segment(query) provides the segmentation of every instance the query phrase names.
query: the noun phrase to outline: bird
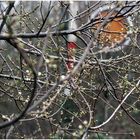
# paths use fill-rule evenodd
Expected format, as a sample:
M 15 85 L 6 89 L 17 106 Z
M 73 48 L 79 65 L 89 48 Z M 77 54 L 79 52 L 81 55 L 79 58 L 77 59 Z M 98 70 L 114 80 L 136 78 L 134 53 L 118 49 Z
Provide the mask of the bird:
M 115 18 L 107 23 L 103 28 L 103 29 L 100 34 L 99 36 L 99 40 L 100 40 L 102 44 L 107 44 L 111 47 L 114 47 L 116 43 L 117 44 L 118 44 L 124 41 L 127 34 L 127 29 L 124 18 L 122 17 L 118 17 L 120 18 Z M 107 16 L 108 13 L 107 12 L 103 12 L 100 14 L 102 19 L 104 17 Z M 112 16 L 115 16 L 116 14 L 117 13 L 113 13 Z
M 116 8 L 114 12 L 111 15 L 108 22 L 104 25 L 100 31 L 100 32 L 97 39 L 98 39 L 98 44 L 100 45 L 96 45 L 100 48 L 101 47 L 102 49 L 107 47 L 108 48 L 117 48 L 115 47 L 124 48 L 126 46 L 128 46 L 131 41 L 130 37 L 129 36 L 129 28 L 127 27 L 133 27 L 133 23 L 131 17 L 124 17 L 123 14 L 125 11 L 126 10 L 121 10 L 120 14 L 122 14 L 122 16 L 119 15 L 119 17 L 115 15 L 120 11 L 120 8 Z M 115 5 L 113 4 L 111 5 L 106 5 L 102 7 L 100 7 L 96 10 L 91 13 L 91 19 L 97 19 L 98 23 L 93 25 L 91 31 L 93 34 L 102 23 L 106 17 L 109 13 L 111 9 L 115 8 Z
M 77 46 L 75 42 L 68 42 L 67 45 L 67 53 L 68 59 L 67 66 L 69 71 L 73 69 L 74 65 L 75 55 Z

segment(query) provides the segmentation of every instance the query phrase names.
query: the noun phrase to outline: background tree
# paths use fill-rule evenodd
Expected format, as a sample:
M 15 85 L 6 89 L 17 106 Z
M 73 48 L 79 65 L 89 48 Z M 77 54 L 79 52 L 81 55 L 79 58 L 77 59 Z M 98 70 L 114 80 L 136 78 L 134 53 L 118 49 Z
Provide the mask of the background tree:
M 1 42 L 0 51 L 0 130 L 0 138 L 93 138 L 140 138 L 139 132 L 140 118 L 139 119 L 140 112 L 139 107 L 140 103 L 139 88 L 140 78 L 139 69 L 139 25 L 140 21 L 139 16 L 139 1 L 117 1 L 113 2 L 93 1 L 66 2 L 50 1 L 30 2 L 17 1 L 15 2 L 0 2 L 0 38 Z

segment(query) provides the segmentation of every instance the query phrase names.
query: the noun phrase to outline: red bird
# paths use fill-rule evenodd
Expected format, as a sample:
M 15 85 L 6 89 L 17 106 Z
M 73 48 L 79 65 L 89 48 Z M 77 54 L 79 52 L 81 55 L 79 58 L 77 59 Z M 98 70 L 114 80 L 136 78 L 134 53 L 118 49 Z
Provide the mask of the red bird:
M 68 42 L 67 47 L 68 61 L 67 63 L 68 71 L 72 70 L 74 66 L 75 54 L 77 45 L 75 44 L 77 43 L 72 42 Z

